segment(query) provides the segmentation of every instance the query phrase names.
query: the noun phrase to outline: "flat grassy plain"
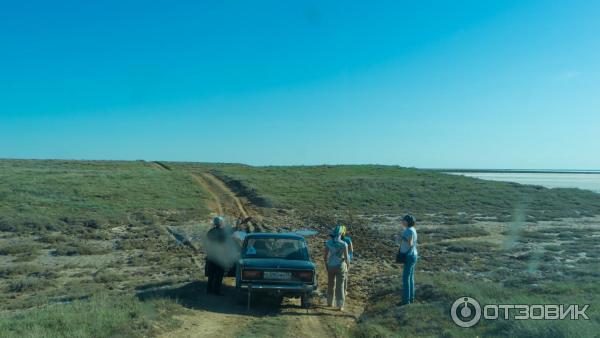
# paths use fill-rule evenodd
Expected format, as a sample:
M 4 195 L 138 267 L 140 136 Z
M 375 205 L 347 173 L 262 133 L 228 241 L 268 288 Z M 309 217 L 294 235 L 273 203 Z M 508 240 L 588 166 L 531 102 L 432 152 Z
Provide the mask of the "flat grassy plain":
M 485 217 L 500 221 L 511 221 L 516 210 L 524 213 L 528 221 L 538 221 L 562 218 L 590 216 L 600 214 L 599 195 L 592 192 L 576 189 L 549 189 L 512 183 L 487 181 L 425 170 L 387 166 L 363 165 L 275 167 L 255 167 L 240 165 L 212 164 L 171 164 L 176 167 L 191 171 L 210 171 L 229 185 L 232 189 L 260 206 L 294 210 L 309 217 L 316 211 L 340 214 L 347 212 L 366 215 L 397 215 L 409 212 L 419 216 L 420 221 L 444 222 L 450 224 L 471 222 L 478 218 Z
M 195 184 L 189 175 L 160 170 L 146 162 L 15 161 L 2 160 L 0 164 L 0 306 L 0 336 L 65 337 L 77 336 L 82 337 L 144 336 L 156 331 L 148 322 L 168 317 L 155 315 L 170 307 L 154 302 L 141 303 L 131 296 L 139 289 L 162 283 L 190 280 L 197 272 L 188 252 L 174 244 L 164 229 L 166 225 L 204 222 L 208 218 L 207 193 Z M 129 295 L 125 301 L 122 295 Z
M 175 297 L 163 299 L 135 297 L 148 290 L 182 284 L 192 285 L 203 278 L 188 249 L 174 242 L 165 228 L 194 229 L 201 234 L 210 220 L 211 194 L 195 182 L 190 174 L 212 173 L 237 194 L 268 229 L 313 228 L 323 233 L 338 221 L 349 225 L 358 250 L 350 281 L 349 295 L 367 306 L 356 327 L 336 329 L 332 335 L 366 337 L 408 336 L 508 336 L 591 336 L 600 331 L 598 307 L 600 215 L 600 194 L 574 189 L 554 189 L 486 181 L 423 170 L 380 166 L 253 167 L 233 164 L 167 163 L 160 165 L 147 162 L 0 160 L 0 333 L 10 337 L 82 337 L 153 336 L 178 325 L 173 316 L 182 309 Z M 455 298 L 468 294 L 487 303 L 532 302 L 591 303 L 590 322 L 485 322 L 466 332 L 449 321 L 449 307 Z M 390 238 L 398 231 L 398 217 L 408 212 L 418 215 L 422 258 L 417 268 L 418 304 L 397 308 L 400 285 L 399 267 L 391 262 L 396 248 Z M 279 327 L 279 319 L 274 317 L 264 324 Z
M 195 185 L 188 175 L 171 173 L 159 170 L 144 162 L 126 162 L 96 161 L 92 162 L 64 161 L 5 161 L 0 161 L 0 230 L 20 233 L 31 231 L 35 233 L 60 230 L 61 232 L 84 231 L 88 229 L 104 228 L 126 224 L 149 224 L 153 222 L 179 222 L 192 219 L 200 219 L 208 215 L 208 209 L 199 200 L 208 198 L 205 192 Z

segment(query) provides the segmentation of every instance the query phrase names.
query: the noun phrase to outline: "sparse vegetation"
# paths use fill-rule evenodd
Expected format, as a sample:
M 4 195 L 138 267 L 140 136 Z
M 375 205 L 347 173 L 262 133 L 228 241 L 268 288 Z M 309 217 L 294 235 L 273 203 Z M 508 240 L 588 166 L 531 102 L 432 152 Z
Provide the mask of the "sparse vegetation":
M 87 255 L 94 255 L 106 253 L 110 251 L 109 249 L 100 246 L 95 244 L 85 243 L 72 242 L 70 243 L 62 243 L 54 245 L 55 248 L 52 254 L 58 256 L 64 256 Z
M 274 338 L 281 337 L 285 331 L 288 324 L 287 321 L 276 317 L 267 317 L 262 320 L 240 328 L 238 333 L 237 338 L 252 338 L 265 337 Z
M 190 173 L 211 172 L 225 182 L 229 187 L 252 203 L 252 211 L 264 218 L 259 225 L 284 232 L 299 226 L 327 231 L 332 223 L 347 224 L 359 250 L 350 276 L 350 297 L 361 297 L 368 305 L 356 327 L 328 326 L 335 334 L 362 337 L 464 335 L 448 318 L 449 306 L 457 295 L 468 294 L 486 301 L 599 303 L 597 282 L 600 277 L 597 219 L 568 226 L 543 220 L 600 214 L 600 195 L 574 189 L 547 189 L 500 182 L 490 182 L 427 171 L 395 167 L 375 166 L 261 167 L 207 164 L 124 162 L 0 161 L 0 293 L 0 332 L 8 337 L 127 336 L 151 336 L 158 333 L 156 323 L 165 331 L 170 327 L 169 315 L 177 306 L 169 300 L 183 298 L 184 306 L 197 306 L 199 283 L 189 283 L 202 277 L 188 249 L 174 242 L 164 226 L 191 227 L 204 234 L 209 215 L 210 194 L 190 179 Z M 396 247 L 391 238 L 397 231 L 398 217 L 407 212 L 417 213 L 419 228 L 421 260 L 417 266 L 417 303 L 407 310 L 399 307 L 400 276 L 392 261 Z M 576 327 L 569 323 L 552 323 L 546 327 L 535 323 L 483 323 L 467 334 L 489 336 L 576 335 L 587 336 L 600 329 L 599 321 L 594 319 Z M 277 336 L 282 328 L 293 328 L 293 319 L 275 315 L 263 321 L 249 321 L 238 333 L 247 336 Z M 132 297 L 136 292 L 167 297 Z M 177 283 L 188 283 L 182 290 L 170 288 Z M 311 249 L 318 252 L 321 239 Z M 514 226 L 504 222 L 515 220 Z
M 36 291 L 42 290 L 51 285 L 51 284 L 46 278 L 42 278 L 34 276 L 28 276 L 18 280 L 14 281 L 9 284 L 8 290 L 9 292 L 18 293 Z
M 569 337 L 573 336 L 594 337 L 600 328 L 600 322 L 592 318 L 599 313 L 597 309 L 589 309 L 588 314 L 592 320 L 568 321 L 509 321 L 505 320 L 491 321 L 483 320 L 473 328 L 463 329 L 457 326 L 449 319 L 450 305 L 460 297 L 468 295 L 486 304 L 598 304 L 598 285 L 594 283 L 581 284 L 577 286 L 548 280 L 533 288 L 526 281 L 522 281 L 521 285 L 508 288 L 497 282 L 486 282 L 474 277 L 466 284 L 461 277 L 453 274 L 439 274 L 435 276 L 421 275 L 417 298 L 422 301 L 407 307 L 399 307 L 395 304 L 400 300 L 400 285 L 396 284 L 389 285 L 387 291 L 383 291 L 380 296 L 374 298 L 362 317 L 353 335 L 357 337 L 394 337 L 439 336 L 453 337 L 466 336 L 557 337 Z
M 63 243 L 67 242 L 70 238 L 59 232 L 48 232 L 40 235 L 38 239 L 39 242 L 46 243 L 50 244 Z
M 16 244 L 10 244 L 0 248 L 0 255 L 12 255 L 29 254 L 36 253 L 40 248 L 40 246 L 32 243 L 20 243 Z
M 36 264 L 17 264 L 19 265 L 4 266 L 0 268 L 0 277 L 6 277 L 18 275 L 25 275 L 33 273 L 38 273 L 44 270 L 42 267 Z
M 234 191 L 261 206 L 295 210 L 301 213 L 310 214 L 315 210 L 327 210 L 337 213 L 350 211 L 360 214 L 399 214 L 410 212 L 419 215 L 421 220 L 440 221 L 450 224 L 470 223 L 479 216 L 493 217 L 500 221 L 510 221 L 515 210 L 524 212 L 531 221 L 548 220 L 563 217 L 591 216 L 600 214 L 600 196 L 592 192 L 575 189 L 550 189 L 513 183 L 485 181 L 472 178 L 445 174 L 433 171 L 387 166 L 364 165 L 360 166 L 256 167 L 239 165 L 179 164 L 171 163 L 171 167 L 192 171 L 210 171 L 229 185 Z
M 373 295 L 365 312 L 352 334 L 357 337 L 463 336 L 477 336 L 546 337 L 595 336 L 600 329 L 599 310 L 590 308 L 587 313 L 591 320 L 569 321 L 482 321 L 474 327 L 467 330 L 456 327 L 449 318 L 450 305 L 459 297 L 470 296 L 485 304 L 600 304 L 600 289 L 597 282 L 600 277 L 600 263 L 596 260 L 574 259 L 572 255 L 555 255 L 558 249 L 580 248 L 583 238 L 558 246 L 543 241 L 554 239 L 543 237 L 548 233 L 555 233 L 561 236 L 569 231 L 566 227 L 553 226 L 529 231 L 525 234 L 528 241 L 511 248 L 503 248 L 472 237 L 466 240 L 443 242 L 427 246 L 420 268 L 434 273 L 417 273 L 417 298 L 419 302 L 406 307 L 397 307 L 401 292 L 400 277 L 380 283 L 376 288 L 381 290 Z M 600 233 L 600 228 L 580 229 L 591 235 Z M 529 250 L 530 242 L 541 247 L 524 256 Z M 596 246 L 585 252 L 600 252 L 600 247 Z M 544 253 L 550 253 L 550 257 L 544 257 Z M 531 242 L 531 237 L 538 240 Z M 465 275 L 469 276 L 466 282 Z
M 112 283 L 121 281 L 124 278 L 123 275 L 111 270 L 105 269 L 101 269 L 94 273 L 93 277 L 96 282 L 101 283 Z
M 64 234 L 76 234 L 125 224 L 146 225 L 158 222 L 175 222 L 206 217 L 208 213 L 204 203 L 198 203 L 203 199 L 207 199 L 206 193 L 193 183 L 188 175 L 157 170 L 144 162 L 121 162 L 99 161 L 92 162 L 66 161 L 36 161 L 0 160 L 0 226 L 1 231 L 42 234 L 46 231 L 60 231 Z
M 131 296 L 111 296 L 104 294 L 99 294 L 88 300 L 77 300 L 69 304 L 59 304 L 13 313 L 0 313 L 0 331 L 3 337 L 13 337 L 17 338 L 28 337 L 46 337 L 50 338 L 69 337 L 145 337 L 157 332 L 152 322 L 161 321 L 168 327 L 176 324 L 170 315 L 176 309 L 171 302 L 160 300 L 142 302 Z
M 429 243 L 447 239 L 471 237 L 478 237 L 491 235 L 489 231 L 480 226 L 470 225 L 453 225 L 451 226 L 441 226 L 434 228 L 422 229 L 419 233 L 420 239 L 425 243 Z
M 489 250 L 495 246 L 493 243 L 478 241 L 457 241 L 449 243 L 446 247 L 446 250 L 451 252 L 460 253 L 471 253 Z

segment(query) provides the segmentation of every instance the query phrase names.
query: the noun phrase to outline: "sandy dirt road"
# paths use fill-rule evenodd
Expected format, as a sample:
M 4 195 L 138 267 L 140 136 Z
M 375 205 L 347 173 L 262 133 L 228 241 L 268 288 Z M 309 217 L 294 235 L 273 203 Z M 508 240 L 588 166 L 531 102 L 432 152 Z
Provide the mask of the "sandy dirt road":
M 287 299 L 280 303 L 274 299 L 262 298 L 255 299 L 250 310 L 244 305 L 240 305 L 235 302 L 232 281 L 227 281 L 223 296 L 206 295 L 203 290 L 204 282 L 200 281 L 191 285 L 183 286 L 189 290 L 182 291 L 180 302 L 186 309 L 185 313 L 176 317 L 181 323 L 177 329 L 163 333 L 160 337 L 242 337 L 246 336 L 257 337 L 336 337 L 341 327 L 349 328 L 355 323 L 362 310 L 361 306 L 355 306 L 351 300 L 344 313 L 318 306 L 310 309 L 301 308 L 298 299 Z
M 195 182 L 201 186 L 206 191 L 211 195 L 211 204 L 209 206 L 215 215 L 225 215 L 237 217 L 248 217 L 249 215 L 242 201 L 223 182 L 213 175 L 209 173 L 203 173 L 199 174 L 193 173 L 191 175 Z
M 354 325 L 363 310 L 363 304 L 349 297 L 344 313 L 323 306 L 326 302 L 323 294 L 326 287 L 326 273 L 320 261 L 320 257 L 313 257 L 318 266 L 318 277 L 321 295 L 315 299 L 313 308 L 307 309 L 300 308 L 300 299 L 288 299 L 280 300 L 269 297 L 258 297 L 253 301 L 250 309 L 237 303 L 234 296 L 234 278 L 224 278 L 224 296 L 206 295 L 205 290 L 205 277 L 199 273 L 197 281 L 164 292 L 170 293 L 169 297 L 177 300 L 184 307 L 184 312 L 175 318 L 181 323 L 175 330 L 165 331 L 160 337 L 333 337 L 338 336 L 341 328 L 348 328 Z M 237 217 L 246 217 L 250 214 L 242 199 L 238 198 L 221 180 L 209 173 L 193 173 L 192 178 L 212 197 L 210 207 L 214 215 L 231 215 Z M 204 264 L 204 256 L 199 252 L 193 261 Z M 170 170 L 159 163 L 151 165 L 159 170 Z

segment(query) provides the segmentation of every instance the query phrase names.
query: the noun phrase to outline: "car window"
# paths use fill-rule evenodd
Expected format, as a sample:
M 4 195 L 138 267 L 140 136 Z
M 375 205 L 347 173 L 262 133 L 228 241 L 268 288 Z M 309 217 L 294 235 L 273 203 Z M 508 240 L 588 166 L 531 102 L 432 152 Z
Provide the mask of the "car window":
M 305 242 L 301 240 L 281 238 L 254 238 L 252 239 L 248 239 L 244 252 L 244 258 L 275 258 L 295 260 L 308 260 L 308 254 Z

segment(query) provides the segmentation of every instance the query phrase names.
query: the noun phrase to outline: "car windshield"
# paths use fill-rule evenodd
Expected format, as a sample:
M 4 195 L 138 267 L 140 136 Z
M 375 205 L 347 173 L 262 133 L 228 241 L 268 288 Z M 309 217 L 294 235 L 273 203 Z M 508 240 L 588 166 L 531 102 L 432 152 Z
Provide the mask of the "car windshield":
M 297 239 L 283 238 L 250 238 L 247 242 L 243 254 L 244 258 L 274 258 L 294 260 L 308 260 L 308 254 L 305 241 Z

